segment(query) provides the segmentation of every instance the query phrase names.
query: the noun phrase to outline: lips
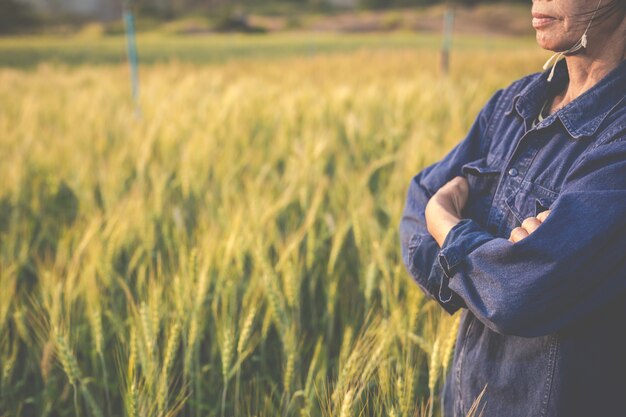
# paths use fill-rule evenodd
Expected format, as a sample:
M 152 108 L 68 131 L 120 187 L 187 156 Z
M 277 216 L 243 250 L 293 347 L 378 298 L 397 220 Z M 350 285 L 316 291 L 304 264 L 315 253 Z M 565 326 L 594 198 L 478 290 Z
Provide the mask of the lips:
M 532 12 L 532 18 L 533 16 L 532 23 L 533 27 L 537 29 L 546 27 L 557 21 L 557 18 L 553 16 L 537 12 Z

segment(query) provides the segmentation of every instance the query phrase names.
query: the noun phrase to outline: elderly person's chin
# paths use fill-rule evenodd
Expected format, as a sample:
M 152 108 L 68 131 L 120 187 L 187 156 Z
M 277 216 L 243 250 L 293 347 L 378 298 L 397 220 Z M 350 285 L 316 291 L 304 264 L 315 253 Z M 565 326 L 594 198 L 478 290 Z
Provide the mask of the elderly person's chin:
M 581 33 L 563 30 L 555 22 L 547 27 L 536 28 L 536 40 L 539 46 L 542 48 L 550 51 L 559 52 L 565 51 L 570 48 L 580 40 Z
M 542 33 L 539 30 L 536 35 L 536 40 L 538 45 L 543 49 L 555 52 L 560 52 L 565 51 L 570 48 L 580 39 L 572 39 L 564 37 L 552 36 Z

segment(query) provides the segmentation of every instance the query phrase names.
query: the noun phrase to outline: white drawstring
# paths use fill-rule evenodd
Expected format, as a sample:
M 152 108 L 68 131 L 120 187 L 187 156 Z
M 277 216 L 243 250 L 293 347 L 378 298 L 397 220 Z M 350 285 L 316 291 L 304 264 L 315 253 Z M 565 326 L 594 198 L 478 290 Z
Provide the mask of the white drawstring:
M 578 42 L 566 51 L 557 52 L 550 57 L 543 66 L 543 69 L 546 70 L 552 64 L 552 69 L 547 79 L 548 83 L 552 80 L 555 70 L 557 63 L 566 56 L 579 50 L 583 48 L 586 48 L 588 43 L 587 38 L 587 33 L 596 14 L 601 4 L 602 0 L 599 0 L 598 4 L 586 28 Z

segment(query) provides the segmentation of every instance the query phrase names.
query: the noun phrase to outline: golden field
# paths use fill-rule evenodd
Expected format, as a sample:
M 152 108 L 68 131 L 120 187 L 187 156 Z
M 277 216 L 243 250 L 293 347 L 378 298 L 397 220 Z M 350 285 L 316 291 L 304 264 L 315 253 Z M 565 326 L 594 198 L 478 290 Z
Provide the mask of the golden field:
M 136 113 L 130 94 L 127 66 L 123 62 L 73 65 L 40 61 L 31 68 L 0 67 L 0 416 L 418 416 L 439 415 L 439 393 L 453 350 L 460 313 L 450 316 L 423 295 L 402 264 L 397 230 L 409 181 L 423 167 L 438 160 L 463 137 L 483 104 L 499 88 L 526 74 L 540 70 L 546 56 L 531 42 L 511 48 L 465 47 L 453 52 L 451 75 L 440 74 L 437 47 L 360 48 L 336 53 L 321 52 L 252 59 L 235 58 L 203 65 L 179 60 L 140 66 L 140 113 Z

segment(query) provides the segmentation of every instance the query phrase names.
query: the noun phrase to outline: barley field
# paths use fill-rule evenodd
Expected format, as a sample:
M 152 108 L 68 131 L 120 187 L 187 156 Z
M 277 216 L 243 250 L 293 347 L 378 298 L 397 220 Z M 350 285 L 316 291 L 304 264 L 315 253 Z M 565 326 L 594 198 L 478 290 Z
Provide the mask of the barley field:
M 531 41 L 513 42 L 515 48 L 470 46 L 453 51 L 451 74 L 441 75 L 437 45 L 367 46 L 311 53 L 306 46 L 270 59 L 234 57 L 206 62 L 155 60 L 140 67 L 140 111 L 136 111 L 130 95 L 128 68 L 124 62 L 75 63 L 37 57 L 30 66 L 23 64 L 31 51 L 19 48 L 20 40 L 0 43 L 0 249 L 0 416 L 421 416 L 440 416 L 439 393 L 453 350 L 460 313 L 450 316 L 423 295 L 402 264 L 397 230 L 410 178 L 422 168 L 438 160 L 463 137 L 481 107 L 495 91 L 523 75 L 540 70 L 545 56 Z M 13 67 L 10 56 L 23 57 Z M 163 54 L 177 49 L 172 41 Z

